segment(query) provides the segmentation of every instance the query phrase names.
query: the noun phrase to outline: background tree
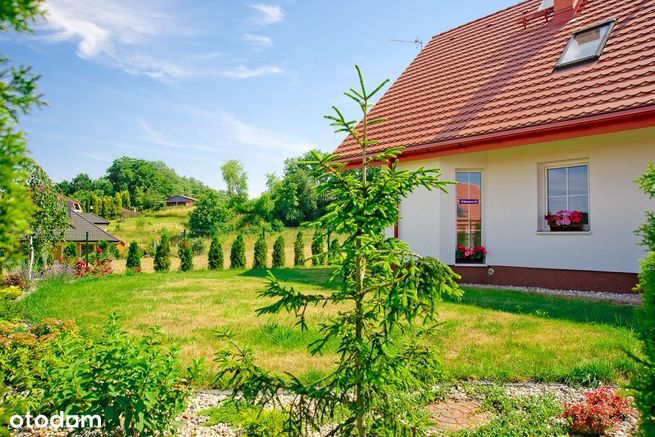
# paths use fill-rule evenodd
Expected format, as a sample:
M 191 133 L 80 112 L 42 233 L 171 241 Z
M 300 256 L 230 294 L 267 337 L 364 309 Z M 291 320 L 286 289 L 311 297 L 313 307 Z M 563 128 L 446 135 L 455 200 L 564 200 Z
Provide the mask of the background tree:
M 256 269 L 261 269 L 266 268 L 267 264 L 267 258 L 268 248 L 264 232 L 262 233 L 255 243 L 254 249 L 253 268 Z
M 311 246 L 312 260 L 312 265 L 316 266 L 324 264 L 324 254 L 325 250 L 324 243 L 324 237 L 322 233 L 318 229 L 314 234 L 312 240 Z
M 285 263 L 285 243 L 284 239 L 281 234 L 275 241 L 274 243 L 272 257 L 272 267 L 277 268 L 284 267 Z
M 164 234 L 162 234 L 160 242 L 156 249 L 155 253 L 154 262 L 154 270 L 159 272 L 162 271 L 169 271 L 171 266 L 170 241 L 168 236 L 165 232 Z
M 642 353 L 640 357 L 636 357 L 638 365 L 631 379 L 632 386 L 635 390 L 635 402 L 641 413 L 641 420 L 640 429 L 641 435 L 648 436 L 655 435 L 655 211 L 646 211 L 647 221 L 640 227 L 639 232 L 642 236 L 644 245 L 648 248 L 648 254 L 642 262 L 638 287 L 643 295 L 643 303 L 640 314 L 640 325 L 638 334 L 643 343 Z M 647 172 L 638 179 L 641 188 L 651 199 L 655 198 L 655 167 L 650 162 Z
M 27 176 L 26 167 L 29 161 L 24 132 L 19 130 L 19 115 L 29 114 L 33 108 L 44 104 L 37 90 L 38 76 L 32 73 L 29 67 L 16 67 L 10 64 L 10 60 L 0 53 L 0 207 L 0 273 L 21 259 L 20 238 L 29 231 L 31 213 L 33 206 L 27 193 L 27 188 L 23 182 Z M 29 32 L 32 24 L 42 13 L 40 0 L 3 0 L 0 10 L 0 31 Z
M 222 245 L 219 240 L 218 237 L 214 236 L 211 241 L 211 242 L 208 254 L 208 266 L 210 270 L 222 270 L 224 267 L 224 258 Z
M 191 235 L 196 236 L 200 236 L 213 235 L 219 232 L 228 220 L 230 215 L 227 202 L 225 196 L 216 192 L 210 192 L 205 195 L 196 203 L 195 207 L 190 214 L 188 224 Z
M 303 235 L 301 230 L 299 230 L 296 236 L 294 243 L 294 266 L 303 266 L 305 262 L 304 247 L 304 240 Z
M 293 436 L 319 431 L 322 423 L 334 423 L 332 435 L 410 436 L 424 433 L 424 421 L 417 406 L 440 376 L 438 361 L 422 340 L 423 334 L 430 332 L 436 317 L 436 304 L 444 294 L 461 294 L 455 281 L 457 277 L 447 265 L 433 258 L 419 259 L 402 240 L 385 237 L 384 230 L 397 221 L 399 202 L 417 188 L 445 190 L 447 183 L 440 180 L 439 169 L 398 170 L 395 164 L 370 179 L 367 170 L 374 161 L 395 162 L 402 149 L 397 147 L 370 157 L 367 148 L 378 143 L 367 137 L 367 128 L 383 120 L 368 118 L 369 102 L 382 85 L 368 93 L 358 67 L 361 88 L 345 93 L 358 103 L 364 118 L 358 126 L 345 120 L 340 111 L 335 108 L 336 116 L 329 116 L 339 131 L 346 131 L 360 148 L 362 172 L 346 172 L 336 156 L 316 156 L 316 162 L 325 172 L 315 174 L 320 183 L 318 191 L 332 198 L 326 213 L 313 224 L 316 229 L 331 229 L 344 236 L 339 263 L 335 267 L 332 279 L 341 279 L 339 289 L 326 294 L 308 294 L 280 284 L 273 274 L 269 275 L 267 287 L 261 296 L 275 300 L 271 304 L 258 310 L 258 314 L 276 314 L 286 310 L 295 314 L 302 329 L 307 329 L 305 314 L 309 306 L 338 306 L 341 310 L 320 325 L 322 337 L 308 346 L 313 354 L 320 354 L 328 344 L 338 343 L 339 362 L 333 371 L 318 382 L 305 385 L 293 376 L 277 375 L 255 366 L 252 352 L 239 348 L 234 352 L 225 351 L 219 355 L 220 377 L 227 377 L 235 393 L 248 403 L 280 405 L 280 393 L 291 394 L 292 400 L 285 405 L 289 412 L 285 431 Z
M 247 186 L 247 174 L 242 164 L 239 160 L 227 160 L 221 167 L 222 176 L 226 186 L 226 192 L 231 205 L 237 205 L 247 200 L 248 199 Z
M 180 260 L 180 271 L 191 271 L 193 268 L 193 257 L 192 248 L 187 238 L 182 238 L 178 244 L 178 256 Z
M 138 242 L 134 241 L 129 244 L 127 259 L 126 262 L 126 268 L 134 270 L 141 268 L 141 252 L 137 243 Z
M 30 163 L 27 169 L 28 173 L 27 184 L 29 195 L 35 207 L 33 211 L 32 226 L 27 237 L 29 248 L 28 277 L 31 277 L 34 264 L 40 267 L 47 265 L 49 259 L 55 243 L 63 241 L 63 235 L 69 224 L 69 219 L 66 205 L 59 197 L 47 173 L 36 163 Z
M 232 245 L 230 255 L 230 268 L 233 269 L 243 268 L 246 267 L 245 246 L 244 238 L 242 234 L 238 234 L 235 239 Z

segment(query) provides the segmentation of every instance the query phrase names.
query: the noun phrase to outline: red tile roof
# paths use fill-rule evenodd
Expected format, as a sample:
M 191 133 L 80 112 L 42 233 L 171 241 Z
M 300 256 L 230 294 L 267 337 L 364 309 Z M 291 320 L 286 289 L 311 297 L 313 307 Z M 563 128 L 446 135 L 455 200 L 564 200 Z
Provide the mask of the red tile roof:
M 543 17 L 530 21 L 525 29 L 520 21 L 523 15 L 537 10 L 541 0 L 527 0 L 507 9 L 435 36 L 372 109 L 371 118 L 384 117 L 387 121 L 370 128 L 370 138 L 380 140 L 380 145 L 370 149 L 370 153 L 394 146 L 405 146 L 407 155 L 433 145 L 437 148 L 492 136 L 497 138 L 517 132 L 536 132 L 538 128 L 576 123 L 598 118 L 636 110 L 655 111 L 655 0 L 585 0 L 579 13 L 567 23 L 557 24 L 551 19 L 547 24 Z M 554 72 L 554 67 L 572 34 L 577 31 L 610 19 L 617 19 L 616 24 L 598 61 Z M 360 153 L 353 141 L 348 137 L 335 151 L 343 158 L 352 158 Z

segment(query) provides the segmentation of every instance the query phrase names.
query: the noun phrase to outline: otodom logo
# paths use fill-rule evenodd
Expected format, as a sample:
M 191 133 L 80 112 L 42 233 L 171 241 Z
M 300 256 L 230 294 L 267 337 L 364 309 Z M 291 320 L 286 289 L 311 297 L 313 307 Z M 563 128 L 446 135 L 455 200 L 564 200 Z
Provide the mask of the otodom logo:
M 16 430 L 28 428 L 29 429 L 40 429 L 49 428 L 57 430 L 60 429 L 79 429 L 100 428 L 102 425 L 102 418 L 98 415 L 70 415 L 60 411 L 59 413 L 49 417 L 41 414 L 36 416 L 28 412 L 24 415 L 13 415 L 10 419 L 10 426 Z

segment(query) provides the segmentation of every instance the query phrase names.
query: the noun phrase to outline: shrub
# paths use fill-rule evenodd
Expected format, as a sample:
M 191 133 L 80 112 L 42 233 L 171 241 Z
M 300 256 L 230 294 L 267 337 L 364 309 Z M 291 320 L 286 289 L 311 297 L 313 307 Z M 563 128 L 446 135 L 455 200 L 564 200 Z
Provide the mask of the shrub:
M 253 437 L 266 436 L 279 436 L 284 435 L 286 418 L 288 413 L 278 409 L 261 409 L 253 407 L 240 406 L 230 400 L 226 400 L 217 407 L 210 408 L 201 413 L 209 417 L 206 426 L 213 426 L 219 424 L 227 424 L 243 431 L 244 435 Z
M 304 248 L 304 240 L 303 235 L 301 230 L 299 230 L 296 236 L 294 244 L 294 266 L 300 266 L 304 265 L 305 261 Z
M 114 259 L 121 259 L 122 255 L 116 243 L 110 243 L 107 247 L 106 252 L 108 255 Z
M 235 269 L 240 268 L 244 268 L 246 265 L 245 249 L 245 245 L 244 238 L 242 234 L 238 234 L 233 243 L 231 248 L 230 257 L 230 268 Z
M 272 260 L 272 267 L 277 268 L 284 267 L 285 263 L 285 244 L 284 239 L 281 234 L 276 240 L 273 247 Z
M 63 255 L 64 259 L 69 260 L 75 259 L 78 256 L 76 244 L 72 242 L 70 242 L 64 247 L 63 251 Z
M 141 252 L 137 243 L 138 242 L 134 241 L 129 244 L 126 266 L 127 269 L 135 270 L 141 268 Z
M 13 273 L 7 273 L 4 277 L 0 282 L 0 287 L 3 286 L 9 287 L 10 286 L 15 286 L 19 288 L 24 291 L 28 291 L 30 288 L 30 283 L 27 277 L 22 273 L 22 272 L 18 271 Z
M 154 262 L 154 270 L 159 272 L 160 271 L 169 271 L 171 264 L 170 244 L 169 240 L 168 235 L 164 233 L 161 238 L 160 242 L 156 249 L 155 253 Z
M 194 255 L 203 255 L 205 252 L 206 248 L 206 244 L 204 239 L 200 238 L 195 238 L 191 240 L 191 245 L 192 251 Z
M 256 269 L 266 268 L 267 260 L 268 248 L 264 233 L 256 240 L 254 248 L 253 268 Z
M 222 245 L 217 237 L 213 237 L 210 246 L 208 254 L 208 266 L 210 270 L 222 270 L 224 267 L 224 258 Z
M 597 435 L 601 435 L 611 430 L 624 420 L 632 411 L 629 401 L 619 395 L 613 390 L 606 388 L 599 388 L 585 394 L 585 401 L 578 403 L 565 403 L 565 412 L 561 415 L 567 422 L 571 431 L 576 433 Z
M 178 247 L 178 256 L 180 260 L 180 271 L 189 271 L 193 269 L 193 254 L 191 246 L 187 238 L 180 240 Z
M 635 403 L 641 413 L 641 422 L 640 427 L 643 435 L 655 435 L 655 212 L 646 211 L 647 220 L 638 231 L 642 236 L 644 245 L 648 247 L 650 252 L 642 262 L 639 278 L 638 289 L 643 293 L 643 304 L 640 311 L 638 333 L 643 345 L 641 356 L 637 357 L 637 366 L 631 377 L 631 385 L 635 392 Z M 648 171 L 638 179 L 641 188 L 651 199 L 655 198 L 655 168 L 651 162 L 648 166 Z
M 314 234 L 311 245 L 312 261 L 312 265 L 316 266 L 324 264 L 324 236 L 317 230 Z
M 80 277 L 87 276 L 105 276 L 110 274 L 113 272 L 112 259 L 108 257 L 102 248 L 98 247 L 94 253 L 90 256 L 88 265 L 84 259 L 78 259 L 76 263 L 76 276 Z

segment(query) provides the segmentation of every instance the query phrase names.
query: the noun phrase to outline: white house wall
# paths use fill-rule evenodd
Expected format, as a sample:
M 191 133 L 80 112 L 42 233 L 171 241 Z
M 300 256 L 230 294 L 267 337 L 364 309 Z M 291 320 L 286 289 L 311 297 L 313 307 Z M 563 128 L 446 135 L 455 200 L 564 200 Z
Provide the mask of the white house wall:
M 445 180 L 455 180 L 455 172 L 459 170 L 482 170 L 482 201 L 483 243 L 488 250 L 487 265 L 528 267 L 634 273 L 638 271 L 639 263 L 645 252 L 634 231 L 644 219 L 644 211 L 655 206 L 639 189 L 634 180 L 645 171 L 647 162 L 655 160 L 655 127 L 618 133 L 593 136 L 568 140 L 415 161 L 400 162 L 398 168 L 441 167 Z M 543 164 L 582 159 L 589 164 L 590 230 L 588 234 L 559 234 L 538 232 L 542 214 L 541 209 Z M 456 242 L 456 205 L 454 188 L 447 193 L 418 189 L 401 203 L 401 219 L 399 223 L 399 235 L 419 254 L 438 257 L 453 265 Z

